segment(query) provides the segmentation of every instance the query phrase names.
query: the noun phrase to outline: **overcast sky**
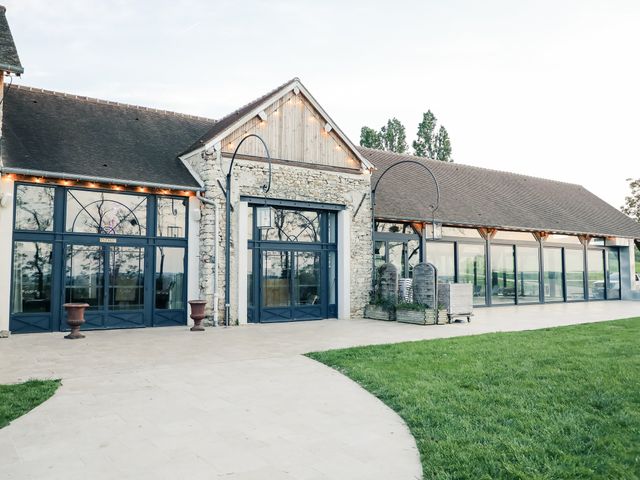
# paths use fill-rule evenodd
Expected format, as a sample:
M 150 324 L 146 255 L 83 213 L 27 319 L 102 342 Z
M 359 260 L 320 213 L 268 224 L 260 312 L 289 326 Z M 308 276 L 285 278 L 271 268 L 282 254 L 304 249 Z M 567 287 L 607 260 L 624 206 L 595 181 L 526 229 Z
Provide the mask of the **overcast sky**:
M 355 143 L 362 124 L 378 128 L 394 115 L 406 125 L 410 143 L 424 111 L 431 109 L 450 132 L 455 162 L 580 183 L 618 208 L 628 190 L 625 178 L 640 176 L 640 0 L 507 0 L 375 1 L 351 2 L 335 0 L 206 1 L 202 0 L 3 0 L 25 72 L 16 83 L 218 118 L 296 75 Z

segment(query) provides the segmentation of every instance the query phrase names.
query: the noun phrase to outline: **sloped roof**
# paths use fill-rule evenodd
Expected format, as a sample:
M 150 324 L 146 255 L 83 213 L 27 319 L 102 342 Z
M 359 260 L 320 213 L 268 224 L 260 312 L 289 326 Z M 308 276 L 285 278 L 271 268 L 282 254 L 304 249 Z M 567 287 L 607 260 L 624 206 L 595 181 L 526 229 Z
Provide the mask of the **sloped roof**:
M 4 169 L 28 169 L 63 174 L 71 178 L 75 175 L 117 179 L 125 183 L 131 181 L 151 185 L 170 185 L 189 188 L 200 188 L 197 182 L 177 156 L 184 148 L 202 135 L 216 122 L 211 119 L 136 106 L 14 85 L 5 91 L 3 110 L 2 163 Z
M 495 170 L 431 160 L 360 147 L 359 151 L 377 167 L 372 176 L 372 187 L 387 167 L 404 160 L 416 160 L 427 165 L 439 182 L 441 199 L 436 219 L 450 224 L 540 231 L 640 238 L 640 223 L 636 222 L 579 185 Z M 376 217 L 381 219 L 424 221 L 432 219 L 430 206 L 435 200 L 435 189 L 433 181 L 426 171 L 414 164 L 404 164 L 389 170 L 380 183 L 376 192 Z
M 6 9 L 4 6 L 0 6 L 0 70 L 6 71 L 17 74 L 22 74 L 24 70 L 21 64 L 13 38 L 12 34 L 5 15 Z
M 248 103 L 227 115 L 219 119 L 198 139 L 186 150 L 182 153 L 187 153 L 199 148 L 233 125 L 247 115 L 253 110 L 263 103 L 268 102 L 273 98 L 275 98 L 280 91 L 290 85 L 298 81 L 298 78 L 293 78 L 258 98 Z

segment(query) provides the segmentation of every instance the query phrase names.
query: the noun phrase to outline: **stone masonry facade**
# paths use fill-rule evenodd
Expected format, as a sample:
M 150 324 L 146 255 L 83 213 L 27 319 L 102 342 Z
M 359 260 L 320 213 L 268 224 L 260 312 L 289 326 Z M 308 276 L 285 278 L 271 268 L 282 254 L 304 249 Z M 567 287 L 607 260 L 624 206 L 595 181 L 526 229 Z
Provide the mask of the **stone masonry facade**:
M 371 286 L 372 263 L 371 206 L 370 197 L 371 177 L 368 172 L 350 172 L 326 170 L 274 163 L 272 171 L 272 182 L 268 198 L 337 204 L 344 205 L 351 222 L 350 241 L 350 293 L 351 317 L 363 316 L 364 307 L 368 303 Z M 218 204 L 218 239 L 215 238 L 215 207 L 201 202 L 200 239 L 200 274 L 199 285 L 202 298 L 207 300 L 207 323 L 213 323 L 215 289 L 218 292 L 218 307 L 219 321 L 223 320 L 224 302 L 224 283 L 225 199 L 217 180 L 224 185 L 230 158 L 197 152 L 186 160 L 204 183 L 206 190 L 204 196 Z M 232 205 L 234 209 L 231 214 L 231 323 L 237 323 L 239 315 L 234 299 L 239 286 L 236 272 L 238 220 L 247 222 L 247 218 L 238 219 L 238 206 L 241 195 L 264 197 L 262 189 L 268 178 L 268 164 L 263 161 L 240 160 L 236 158 L 232 176 Z M 218 241 L 218 275 L 216 289 L 213 281 L 215 266 L 214 244 Z M 357 215 L 353 216 L 361 203 Z M 245 244 L 240 250 L 247 250 Z

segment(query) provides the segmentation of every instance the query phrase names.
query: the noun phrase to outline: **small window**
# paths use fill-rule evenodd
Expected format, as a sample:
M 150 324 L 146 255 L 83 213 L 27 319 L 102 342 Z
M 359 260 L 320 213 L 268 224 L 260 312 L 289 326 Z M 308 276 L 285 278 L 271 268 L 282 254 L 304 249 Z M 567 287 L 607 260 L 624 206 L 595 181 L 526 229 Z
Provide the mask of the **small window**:
M 37 242 L 14 242 L 13 272 L 13 301 L 12 309 L 13 313 L 27 313 L 50 312 L 51 296 L 52 250 L 51 243 Z
M 376 222 L 376 231 L 379 232 L 397 233 L 410 234 L 414 234 L 416 233 L 410 223 L 394 223 L 380 222 Z
M 568 245 L 581 245 L 580 239 L 576 236 L 572 235 L 553 234 L 549 235 L 545 242 L 546 243 L 554 243 Z
M 147 197 L 145 196 L 98 191 L 78 190 L 67 190 L 66 232 L 89 233 L 104 235 L 124 235 L 141 236 L 146 235 Z
M 320 213 L 316 211 L 288 210 L 284 209 L 274 209 L 274 218 L 273 228 L 267 229 L 262 231 L 262 240 L 294 242 L 321 242 L 321 230 Z
M 54 204 L 54 195 L 55 191 L 53 187 L 49 187 L 28 185 L 17 185 L 16 192 L 15 230 L 42 231 L 53 231 Z
M 500 231 L 499 229 L 493 239 L 493 240 L 502 241 L 518 241 L 537 242 L 536 238 L 535 238 L 531 232 L 507 231 Z
M 442 237 L 450 237 L 473 238 L 482 239 L 482 238 L 477 229 L 473 228 L 454 227 L 442 226 Z

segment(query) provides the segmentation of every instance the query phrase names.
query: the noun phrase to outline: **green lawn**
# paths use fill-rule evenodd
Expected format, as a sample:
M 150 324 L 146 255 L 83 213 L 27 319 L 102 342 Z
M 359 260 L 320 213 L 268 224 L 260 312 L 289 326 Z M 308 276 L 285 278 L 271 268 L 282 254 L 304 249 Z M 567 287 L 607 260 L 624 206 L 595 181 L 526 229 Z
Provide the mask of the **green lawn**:
M 308 354 L 313 358 L 337 369 L 363 386 L 397 412 L 405 420 L 416 440 L 420 452 L 425 479 L 640 479 L 640 318 L 515 333 L 505 333 L 357 348 Z
M 8 385 L 0 385 L 0 428 L 7 426 L 10 422 L 28 412 L 52 396 L 60 384 L 60 380 L 30 380 L 24 383 Z

